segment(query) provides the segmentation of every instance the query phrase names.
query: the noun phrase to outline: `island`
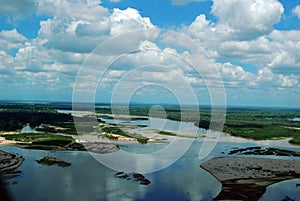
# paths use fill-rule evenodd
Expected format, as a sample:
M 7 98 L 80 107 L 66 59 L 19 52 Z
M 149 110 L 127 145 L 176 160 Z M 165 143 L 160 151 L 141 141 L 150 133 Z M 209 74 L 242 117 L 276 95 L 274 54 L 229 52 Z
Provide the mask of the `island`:
M 53 157 L 45 157 L 39 160 L 36 160 L 37 163 L 43 165 L 51 166 L 56 164 L 61 167 L 66 167 L 71 166 L 71 163 L 63 161 L 57 158 Z
M 149 185 L 151 183 L 150 180 L 149 180 L 143 175 L 139 173 L 129 173 L 119 172 L 114 175 L 117 178 L 124 179 L 129 181 L 133 181 L 139 183 L 141 185 Z
M 14 175 L 14 174 L 19 172 L 18 169 L 22 164 L 24 160 L 25 159 L 21 156 L 18 156 L 14 154 L 8 153 L 0 150 L 0 173 L 9 174 Z
M 300 161 L 288 160 L 262 158 L 240 157 L 228 156 L 226 157 L 220 157 L 211 159 L 201 164 L 200 167 L 212 174 L 212 175 L 222 183 L 222 189 L 220 193 L 214 200 L 257 200 L 263 195 L 266 190 L 266 187 L 277 182 L 283 181 L 289 179 L 300 178 Z
M 50 133 L 31 133 L 7 134 L 5 133 L 0 136 L 10 143 L 7 144 L 27 149 L 53 150 L 58 150 L 81 151 L 89 151 L 95 153 L 103 154 L 115 152 L 119 150 L 119 146 L 117 144 L 101 142 L 80 142 L 76 141 L 73 137 Z

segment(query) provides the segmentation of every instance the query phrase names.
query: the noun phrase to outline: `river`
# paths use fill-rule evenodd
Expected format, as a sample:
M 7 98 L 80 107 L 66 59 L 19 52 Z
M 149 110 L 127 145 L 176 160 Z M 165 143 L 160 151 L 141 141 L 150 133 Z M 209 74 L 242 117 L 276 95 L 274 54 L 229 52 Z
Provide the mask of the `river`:
M 176 162 L 161 170 L 143 175 L 152 182 L 150 185 L 144 186 L 132 181 L 117 178 L 113 176 L 117 171 L 110 169 L 96 160 L 95 154 L 91 155 L 87 152 L 73 151 L 53 151 L 27 150 L 11 146 L 0 146 L 1 150 L 21 155 L 25 158 L 23 165 L 19 168 L 22 172 L 20 176 L 11 179 L 7 181 L 7 186 L 15 200 L 60 200 L 115 201 L 119 200 L 130 201 L 168 201 L 188 201 L 211 200 L 218 195 L 221 190 L 221 184 L 210 174 L 199 167 L 200 164 L 211 158 L 219 156 L 226 156 L 230 150 L 237 148 L 241 148 L 253 146 L 259 146 L 281 148 L 297 151 L 300 151 L 300 147 L 288 144 L 288 140 L 268 141 L 256 141 L 233 137 L 225 134 L 222 134 L 208 156 L 204 158 L 199 158 L 199 151 L 203 144 L 206 138 L 201 138 L 193 139 L 189 148 Z M 295 185 L 300 183 L 300 179 L 295 179 L 274 184 L 268 187 L 261 200 L 269 200 L 278 201 L 282 200 L 287 196 L 296 200 L 300 198 L 300 188 Z M 133 143 L 123 144 L 120 146 L 121 150 L 127 153 L 140 154 L 154 153 L 158 150 L 163 150 L 170 143 L 162 142 L 152 142 L 145 145 Z M 164 121 L 166 127 L 160 127 L 159 124 L 150 124 L 151 126 L 144 128 L 138 128 L 137 132 L 147 129 L 160 128 L 172 131 L 178 130 L 178 128 L 187 126 L 192 127 L 192 123 L 183 123 L 183 126 L 178 122 L 167 120 L 151 119 L 147 121 L 157 122 Z M 73 164 L 69 167 L 49 166 L 38 165 L 36 161 L 46 156 L 52 156 Z M 272 156 L 272 158 L 295 160 L 300 160 L 295 157 L 278 157 Z M 145 159 L 144 163 L 148 166 L 154 166 L 149 160 Z M 141 121 L 131 122 L 137 124 L 149 124 L 149 122 Z M 202 130 L 197 130 L 198 134 L 206 133 Z

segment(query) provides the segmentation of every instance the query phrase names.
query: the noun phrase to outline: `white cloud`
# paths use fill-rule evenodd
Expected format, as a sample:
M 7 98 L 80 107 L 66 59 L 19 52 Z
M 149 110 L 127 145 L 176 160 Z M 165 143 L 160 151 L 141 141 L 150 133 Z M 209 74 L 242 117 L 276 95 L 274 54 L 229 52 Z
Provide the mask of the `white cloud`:
M 23 83 L 24 87 L 43 87 L 47 90 L 56 90 L 60 88 L 68 88 L 72 86 L 77 73 L 88 54 L 96 47 L 108 39 L 125 32 L 142 29 L 155 28 L 149 18 L 141 16 L 137 10 L 130 8 L 125 10 L 115 9 L 111 12 L 107 9 L 99 5 L 100 1 L 90 0 L 62 1 L 46 0 L 38 2 L 38 15 L 50 15 L 49 19 L 40 22 L 40 28 L 38 32 L 38 37 L 34 39 L 28 39 L 19 33 L 14 29 L 10 31 L 0 31 L 0 45 L 1 49 L 6 51 L 0 51 L 0 71 L 3 76 L 9 74 L 20 78 L 19 81 Z M 156 34 L 151 30 L 148 34 L 146 31 L 140 35 L 133 33 L 130 41 L 121 37 L 113 50 L 118 50 L 122 47 L 138 48 L 141 39 L 153 38 Z M 16 55 L 9 55 L 13 49 Z M 107 56 L 102 56 L 101 59 L 107 59 Z M 21 84 L 16 82 L 15 86 Z M 109 54 L 109 50 L 105 50 Z M 99 64 L 99 59 L 96 63 Z
M 295 76 L 296 75 L 285 76 L 281 74 L 274 74 L 269 68 L 266 68 L 259 70 L 258 73 L 256 80 L 257 85 L 264 88 L 276 88 L 274 87 L 287 88 L 291 87 L 294 88 L 299 88 L 299 84 L 298 81 L 299 77 Z
M 221 46 L 209 46 L 217 52 L 215 58 L 230 60 L 235 60 L 254 65 L 260 69 L 266 67 L 270 67 L 273 71 L 277 73 L 290 74 L 290 73 L 299 74 L 300 64 L 300 46 L 299 39 L 300 31 L 296 30 L 284 31 L 280 31 L 274 30 L 269 34 L 250 41 L 228 41 L 222 42 Z
M 137 10 L 128 7 L 126 10 L 114 9 L 110 15 L 103 15 L 100 8 L 99 13 L 95 12 L 93 19 L 85 17 L 82 18 L 66 17 L 58 15 L 53 18 L 41 22 L 41 27 L 39 31 L 39 39 L 43 41 L 45 47 L 57 49 L 62 51 L 82 53 L 89 53 L 96 47 L 111 37 L 130 31 L 142 29 L 151 29 L 155 27 L 147 17 L 142 17 Z M 96 7 L 100 7 L 101 6 L 92 4 Z M 137 43 L 139 38 L 140 37 L 136 37 Z M 72 7 L 72 4 L 68 5 Z
M 62 17 L 77 20 L 97 21 L 99 20 L 103 17 L 109 15 L 109 10 L 106 8 L 100 5 L 99 6 L 100 2 L 99 0 L 38 0 L 38 6 L 37 13 L 40 15 L 48 15 L 58 17 Z
M 145 41 L 141 41 L 139 44 L 139 50 L 145 50 L 143 51 L 149 50 L 153 50 L 160 51 L 160 48 L 154 43 L 147 40 L 143 40 Z
M 219 59 L 227 61 L 238 61 L 245 64 L 250 64 L 254 66 L 259 70 L 268 67 L 275 73 L 280 74 L 294 74 L 299 75 L 300 63 L 300 49 L 299 38 L 300 32 L 297 30 L 279 31 L 272 28 L 273 24 L 278 21 L 283 11 L 282 5 L 278 2 L 274 0 L 266 1 L 253 1 L 215 0 L 212 11 L 214 14 L 218 15 L 219 20 L 214 23 L 206 19 L 204 14 L 199 15 L 189 26 L 183 26 L 181 31 L 194 39 L 201 46 L 206 49 L 210 56 L 215 59 Z M 258 27 L 264 27 L 265 32 L 260 32 Z M 179 43 L 177 39 L 173 38 L 173 42 Z M 257 7 L 255 12 L 250 10 Z M 265 19 L 265 14 L 269 15 Z M 251 32 L 256 34 L 248 34 Z
M 40 1 L 39 2 L 38 13 L 41 15 L 49 15 L 54 17 L 40 22 L 41 27 L 38 34 L 38 39 L 43 42 L 45 47 L 52 48 L 68 52 L 90 52 L 109 35 L 110 31 L 109 20 L 109 11 L 105 8 L 99 5 L 99 1 L 95 0 L 78 0 L 72 1 L 68 0 L 62 1 L 50 0 Z
M 107 19 L 107 21 L 91 22 L 81 22 L 77 24 L 76 29 L 76 35 L 80 37 L 85 37 L 83 36 L 92 37 L 98 37 L 102 35 L 109 35 L 110 33 L 110 25 L 108 21 Z
M 263 36 L 255 40 L 247 41 L 230 41 L 221 42 L 223 43 L 219 46 L 215 46 L 217 54 L 214 56 L 217 58 L 229 60 L 236 60 L 241 61 L 244 63 L 254 64 L 259 68 L 263 67 L 269 63 L 272 58 L 271 54 L 272 54 L 273 49 L 272 48 L 271 43 L 267 37 Z
M 293 13 L 296 14 L 299 19 L 300 19 L 300 5 L 298 5 L 293 9 Z
M 0 75 L 11 74 L 12 74 L 12 69 L 9 67 L 13 66 L 14 60 L 14 58 L 6 53 L 5 51 L 0 50 Z
M 41 27 L 38 34 L 38 39 L 42 41 L 45 47 L 57 49 L 62 51 L 73 52 L 82 52 L 80 53 L 90 52 L 99 44 L 104 41 L 103 34 L 96 37 L 82 36 L 76 34 L 76 28 L 82 21 L 78 21 L 68 18 L 55 18 L 53 19 L 49 19 L 40 23 Z
M 272 55 L 271 61 L 269 62 L 268 66 L 272 68 L 272 71 L 279 73 L 286 73 L 291 74 L 291 73 L 300 75 L 300 43 L 299 39 L 300 31 L 298 30 L 284 31 L 280 31 L 274 30 L 269 36 L 271 41 L 270 46 L 273 50 L 271 55 Z
M 206 16 L 204 14 L 200 14 L 200 15 L 196 17 L 195 21 L 189 26 L 190 31 L 193 33 L 201 33 L 201 31 L 204 31 L 209 25 L 210 23 L 211 22 L 206 20 Z
M 219 18 L 219 23 L 226 26 L 230 29 L 234 30 L 236 37 L 243 39 L 252 39 L 271 32 L 273 28 L 273 25 L 280 21 L 281 16 L 284 11 L 282 4 L 276 0 L 249 0 L 245 1 L 235 0 L 213 0 L 212 13 Z
M 126 10 L 122 10 L 115 8 L 112 13 L 110 17 L 111 29 L 111 33 L 112 35 L 116 35 L 133 30 L 154 28 L 155 26 L 153 25 L 148 17 L 142 17 L 137 10 L 136 10 L 132 8 L 127 8 Z
M 42 49 L 35 44 L 34 43 L 26 42 L 22 48 L 20 48 L 16 54 L 14 66 L 15 71 L 21 71 L 38 72 L 43 71 L 42 68 L 44 62 L 48 62 L 52 59 L 48 56 L 47 51 L 46 51 Z
M 4 50 L 8 53 L 15 49 L 16 50 L 22 47 L 27 40 L 27 38 L 22 35 L 23 34 L 18 33 L 16 29 L 12 29 L 14 30 L 4 30 L 0 32 L 0 49 Z
M 17 42 L 17 43 L 20 42 L 24 42 L 26 39 L 22 34 L 18 33 L 16 29 L 12 29 L 14 30 L 4 30 L 0 32 L 0 37 L 4 39 L 14 43 Z
M 217 64 L 219 70 L 221 74 L 222 78 L 225 82 L 230 81 L 238 81 L 240 85 L 242 82 L 243 86 L 249 86 L 250 83 L 255 79 L 255 75 L 246 71 L 241 67 L 240 66 L 236 66 L 228 62 L 227 63 L 221 64 Z
M 8 76 L 17 78 L 13 86 L 21 86 L 44 88 L 48 90 L 70 89 L 74 84 L 75 77 L 82 64 L 92 50 L 100 44 L 112 38 L 115 39 L 103 46 L 93 60 L 88 63 L 89 68 L 84 75 L 87 82 L 80 85 L 84 90 L 96 82 L 99 71 L 99 60 L 104 67 L 114 61 L 115 55 L 127 53 L 125 57 L 118 58 L 104 80 L 103 87 L 109 92 L 112 83 L 116 82 L 124 75 L 130 71 L 125 81 L 128 87 L 134 87 L 142 83 L 167 85 L 181 90 L 183 95 L 186 90 L 177 83 L 179 79 L 186 84 L 203 89 L 206 85 L 217 88 L 223 85 L 213 68 L 218 70 L 230 95 L 235 94 L 251 94 L 254 89 L 260 92 L 271 88 L 278 95 L 277 89 L 286 92 L 300 90 L 299 84 L 300 70 L 300 45 L 299 41 L 300 31 L 296 30 L 284 31 L 273 30 L 273 25 L 278 22 L 283 12 L 283 7 L 278 1 L 272 0 L 263 1 L 255 0 L 244 1 L 232 0 L 215 0 L 211 12 L 219 18 L 216 22 L 209 21 L 203 13 L 197 16 L 194 22 L 186 26 L 182 26 L 179 31 L 183 33 L 183 38 L 171 31 L 164 31 L 155 26 L 148 17 L 142 16 L 136 9 L 128 8 L 124 10 L 118 9 L 109 10 L 101 5 L 99 0 L 38 0 L 37 14 L 51 16 L 42 22 L 36 39 L 27 39 L 15 29 L 0 32 L 0 71 L 1 78 Z M 243 68 L 243 63 L 257 67 L 257 72 L 249 72 Z M 179 1 L 172 0 L 173 4 L 182 5 L 194 0 Z M 198 49 L 195 44 L 199 45 L 209 53 L 212 58 L 207 58 L 203 50 Z M 242 66 L 235 65 L 230 61 L 238 61 Z M 143 69 L 137 70 L 133 69 L 144 65 Z M 192 43 L 184 34 L 193 38 Z M 190 62 L 196 66 L 190 66 L 185 62 Z M 297 14 L 298 6 L 293 10 Z M 226 61 L 220 64 L 219 60 Z M 129 34 L 121 35 L 130 31 Z
M 82 64 L 88 55 L 89 54 L 78 53 L 68 52 L 56 50 L 51 49 L 53 50 L 48 50 L 48 53 L 51 58 L 59 63 L 64 64 L 78 64 L 78 65 Z

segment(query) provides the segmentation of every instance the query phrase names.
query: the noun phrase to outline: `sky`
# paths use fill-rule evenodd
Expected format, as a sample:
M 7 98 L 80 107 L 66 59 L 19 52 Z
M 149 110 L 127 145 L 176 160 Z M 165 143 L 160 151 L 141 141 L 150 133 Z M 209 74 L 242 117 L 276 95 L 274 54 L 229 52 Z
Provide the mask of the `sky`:
M 201 104 L 199 105 L 222 104 L 242 106 L 267 106 L 300 107 L 300 0 L 126 0 L 0 0 L 0 100 L 35 101 L 76 101 L 154 103 Z

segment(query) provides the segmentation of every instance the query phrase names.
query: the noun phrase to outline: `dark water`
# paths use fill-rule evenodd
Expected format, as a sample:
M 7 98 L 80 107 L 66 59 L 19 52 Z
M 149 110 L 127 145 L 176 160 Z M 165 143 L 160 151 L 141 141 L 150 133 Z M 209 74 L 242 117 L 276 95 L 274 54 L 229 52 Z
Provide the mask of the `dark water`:
M 1 150 L 19 154 L 25 157 L 24 163 L 20 168 L 22 174 L 18 177 L 8 180 L 8 187 L 15 200 L 83 200 L 116 201 L 120 200 L 137 201 L 164 200 L 181 201 L 212 200 L 221 191 L 221 184 L 211 175 L 199 167 L 202 162 L 216 156 L 224 156 L 234 147 L 242 147 L 253 146 L 253 144 L 239 143 L 219 142 L 211 154 L 203 160 L 199 160 L 198 156 L 199 148 L 202 142 L 196 141 L 181 159 L 166 169 L 145 175 L 145 177 L 151 181 L 151 185 L 145 186 L 141 185 L 133 181 L 129 181 L 113 177 L 116 172 L 104 166 L 93 158 L 86 152 L 52 151 L 26 150 L 9 146 L 2 146 Z M 300 188 L 296 187 L 296 183 L 300 183 L 300 179 L 296 179 L 278 183 L 268 187 L 267 191 L 261 200 L 280 200 L 284 199 L 286 195 L 296 200 L 300 198 Z M 121 147 L 125 151 L 135 153 L 142 149 L 146 152 L 150 152 L 165 147 L 164 143 L 150 143 L 146 145 L 132 144 Z M 58 166 L 43 166 L 34 162 L 46 156 L 52 156 L 72 163 L 72 166 L 63 168 Z

